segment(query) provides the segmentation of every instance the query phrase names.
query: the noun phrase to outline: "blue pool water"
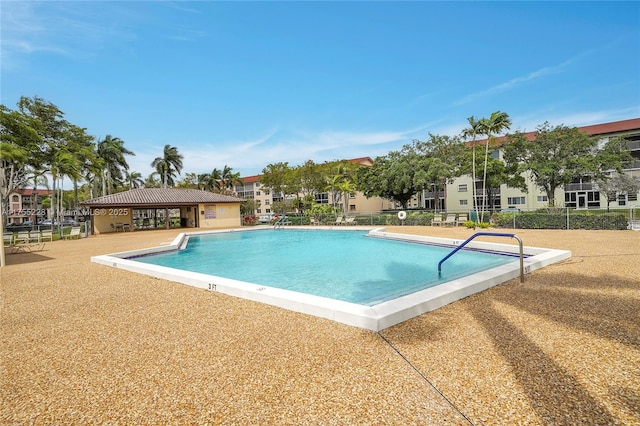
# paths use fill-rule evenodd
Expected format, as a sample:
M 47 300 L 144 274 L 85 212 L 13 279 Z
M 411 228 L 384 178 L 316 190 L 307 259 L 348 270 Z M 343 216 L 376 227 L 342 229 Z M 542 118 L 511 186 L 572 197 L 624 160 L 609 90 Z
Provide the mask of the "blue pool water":
M 366 237 L 365 231 L 275 230 L 248 232 L 236 232 L 191 236 L 186 249 L 159 254 L 137 257 L 136 261 L 217 276 L 370 306 L 437 285 L 443 282 L 485 270 L 514 261 L 513 257 L 497 254 L 466 250 L 461 250 L 443 264 L 442 277 L 438 276 L 437 263 L 452 250 L 446 247 Z

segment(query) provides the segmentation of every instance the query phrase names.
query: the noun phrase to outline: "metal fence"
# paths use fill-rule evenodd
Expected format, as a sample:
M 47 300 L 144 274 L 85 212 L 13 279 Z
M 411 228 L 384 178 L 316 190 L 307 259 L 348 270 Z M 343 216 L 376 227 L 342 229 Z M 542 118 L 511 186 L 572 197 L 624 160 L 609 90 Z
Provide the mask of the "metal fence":
M 483 213 L 470 211 L 449 211 L 407 210 L 400 214 L 401 210 L 380 212 L 354 213 L 345 216 L 356 217 L 351 223 L 373 226 L 390 226 L 395 225 L 418 226 L 430 226 L 435 216 L 445 218 L 450 215 L 455 215 L 457 219 L 463 218 L 476 222 L 480 222 L 480 218 L 484 216 L 484 221 L 494 227 L 517 229 L 527 228 L 532 229 L 627 229 L 640 230 L 640 205 L 624 209 L 599 209 L 579 210 L 568 208 L 551 208 L 526 211 L 517 209 L 508 209 L 501 211 Z M 336 224 L 336 218 L 333 214 L 325 217 L 305 218 L 298 219 L 299 224 L 318 224 L 331 225 Z M 461 221 L 457 220 L 455 224 L 460 225 Z

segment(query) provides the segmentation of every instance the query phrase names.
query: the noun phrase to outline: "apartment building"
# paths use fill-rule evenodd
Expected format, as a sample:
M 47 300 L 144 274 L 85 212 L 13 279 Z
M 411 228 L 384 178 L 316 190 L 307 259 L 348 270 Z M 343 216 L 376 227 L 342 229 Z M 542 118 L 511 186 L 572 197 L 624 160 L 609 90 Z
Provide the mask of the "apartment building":
M 411 200 L 411 207 L 444 210 L 455 212 L 465 212 L 473 209 L 473 195 L 472 187 L 474 183 L 472 177 L 467 175 L 457 178 L 453 183 L 446 185 L 446 190 L 436 194 L 433 190 L 426 190 Z M 617 136 L 624 135 L 629 142 L 630 153 L 636 161 L 624 171 L 631 176 L 640 178 L 640 118 L 579 127 L 580 130 L 592 136 L 598 137 L 600 146 Z M 489 199 L 485 200 L 488 210 L 497 210 L 509 208 L 516 208 L 522 210 L 531 210 L 547 207 L 548 203 L 547 195 L 538 188 L 529 177 L 525 175 L 528 187 L 528 193 L 505 185 L 491 189 L 496 196 L 493 201 L 493 205 L 489 205 Z M 556 191 L 555 195 L 556 205 L 578 209 L 598 209 L 607 207 L 607 201 L 588 177 L 584 177 Z M 619 194 L 615 202 L 610 204 L 610 208 L 620 208 L 632 206 L 640 206 L 639 198 L 640 193 L 630 194 Z M 482 206 L 482 177 L 481 172 L 475 181 L 476 191 L 476 206 Z M 502 159 L 503 151 L 499 148 L 492 151 L 492 158 Z M 485 140 L 480 140 L 477 146 L 484 146 Z M 499 144 L 505 137 L 497 137 Z M 529 135 L 533 136 L 535 132 L 530 132 Z
M 473 209 L 473 184 L 476 189 L 476 206 L 481 206 L 483 202 L 482 191 L 482 178 L 481 173 L 474 183 L 471 175 L 460 176 L 443 189 L 433 186 L 424 190 L 409 201 L 408 209 L 424 209 L 436 211 L 467 212 Z M 603 145 L 612 138 L 624 135 L 629 142 L 630 152 L 636 161 L 624 171 L 631 176 L 640 178 L 640 118 L 579 127 L 581 131 L 599 138 L 599 144 Z M 488 210 L 515 208 L 522 210 L 532 210 L 549 206 L 547 195 L 534 184 L 532 179 L 525 176 L 529 192 L 503 185 L 498 188 L 493 188 L 493 205 L 489 205 L 490 200 L 485 200 Z M 556 204 L 578 209 L 598 209 L 607 207 L 607 201 L 597 189 L 594 183 L 586 177 L 555 191 Z M 249 199 L 255 199 L 258 203 L 256 214 L 272 213 L 273 201 L 280 201 L 278 193 L 274 195 L 270 189 L 261 185 L 259 175 L 243 177 L 244 185 L 238 185 L 234 188 L 238 196 Z M 393 209 L 399 207 L 396 203 L 377 197 L 367 199 L 361 192 L 350 196 L 348 202 L 348 213 L 359 214 Z M 615 202 L 610 204 L 611 208 L 634 206 L 640 206 L 640 193 L 634 194 L 619 194 Z M 316 194 L 316 202 L 331 205 L 334 201 L 329 192 Z M 373 166 L 373 160 L 369 157 L 347 160 L 365 166 Z M 491 152 L 492 158 L 502 159 L 503 151 L 499 147 Z M 498 146 L 506 137 L 497 137 Z M 478 140 L 478 146 L 483 146 L 486 140 Z M 533 136 L 535 131 L 527 134 Z
M 260 182 L 260 175 L 241 177 L 245 185 L 237 185 L 233 188 L 239 197 L 256 200 L 257 204 L 256 215 L 271 213 L 273 212 L 273 202 L 282 201 L 282 194 L 274 194 L 270 188 L 263 186 Z M 353 214 L 361 214 L 381 211 L 395 208 L 395 204 L 388 200 L 378 197 L 367 198 L 363 194 L 358 192 L 349 196 L 346 204 L 348 213 Z M 332 194 L 328 192 L 323 192 L 315 195 L 317 204 L 334 204 L 334 201 L 338 201 L 339 206 L 343 204 L 343 200 L 334 200 Z M 372 166 L 373 160 L 369 157 L 362 157 L 348 160 L 347 161 L 356 163 L 362 166 Z
M 37 221 L 48 217 L 49 210 L 42 207 L 42 201 L 46 198 L 51 196 L 52 190 L 40 189 L 29 189 L 18 189 L 10 192 L 7 210 L 8 224 L 12 224 L 19 225 L 29 221 L 33 223 L 37 223 Z

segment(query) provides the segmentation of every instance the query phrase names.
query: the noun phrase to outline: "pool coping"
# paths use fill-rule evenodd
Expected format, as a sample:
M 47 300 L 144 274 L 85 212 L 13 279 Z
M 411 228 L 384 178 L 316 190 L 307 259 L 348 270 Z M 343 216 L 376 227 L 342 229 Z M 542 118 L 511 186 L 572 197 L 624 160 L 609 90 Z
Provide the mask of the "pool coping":
M 362 305 L 216 276 L 137 262 L 128 258 L 149 254 L 177 250 L 185 247 L 190 235 L 203 235 L 215 233 L 248 232 L 258 232 L 272 227 L 202 231 L 181 233 L 170 243 L 166 245 L 90 257 L 92 262 L 103 265 L 189 285 L 194 287 L 271 305 L 289 310 L 332 320 L 341 323 L 373 331 L 379 331 L 425 313 L 436 309 L 520 276 L 520 260 L 518 255 L 512 262 L 407 295 L 371 306 Z M 357 231 L 369 231 L 368 235 L 373 237 L 450 246 L 453 250 L 465 240 L 459 239 L 402 234 L 387 232 L 382 228 L 356 226 L 348 227 L 329 226 L 308 228 L 304 227 L 290 226 L 286 229 L 302 229 L 312 232 L 316 230 Z M 571 258 L 571 251 L 524 246 L 524 275 L 544 267 Z M 465 247 L 519 255 L 519 245 L 483 242 L 474 240 Z

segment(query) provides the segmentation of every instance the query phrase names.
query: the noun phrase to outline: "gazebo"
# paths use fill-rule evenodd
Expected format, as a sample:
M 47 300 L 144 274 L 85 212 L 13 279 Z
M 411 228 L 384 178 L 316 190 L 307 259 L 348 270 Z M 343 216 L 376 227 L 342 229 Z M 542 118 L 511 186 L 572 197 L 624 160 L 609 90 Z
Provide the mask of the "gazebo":
M 95 198 L 81 203 L 90 217 L 92 225 L 92 233 L 99 234 L 108 232 L 129 231 L 147 229 L 236 227 L 241 225 L 240 204 L 245 200 L 234 196 L 220 194 L 194 189 L 170 188 L 140 188 Z

